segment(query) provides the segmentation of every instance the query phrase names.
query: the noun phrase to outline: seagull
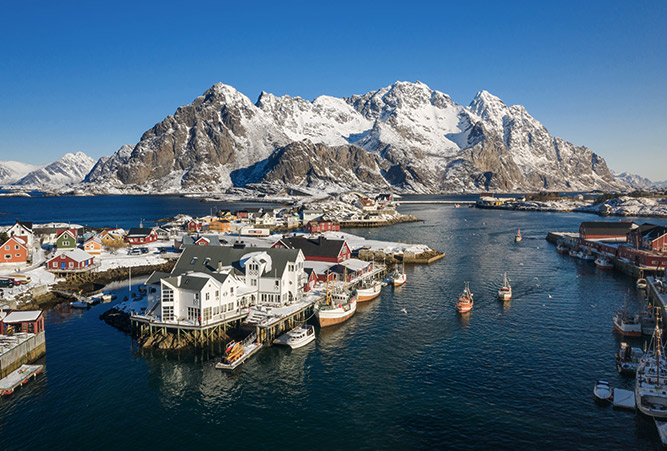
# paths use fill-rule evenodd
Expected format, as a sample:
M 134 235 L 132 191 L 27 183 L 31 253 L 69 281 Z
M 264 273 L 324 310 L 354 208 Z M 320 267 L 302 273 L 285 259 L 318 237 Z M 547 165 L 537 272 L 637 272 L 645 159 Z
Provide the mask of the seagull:
M 534 276 L 534 280 L 538 280 L 538 279 L 537 275 L 535 278 Z
M 548 298 L 550 298 L 551 300 L 552 296 L 551 294 L 550 294 L 548 294 Z
M 407 310 L 404 308 L 400 311 L 402 312 L 406 314 L 407 314 Z

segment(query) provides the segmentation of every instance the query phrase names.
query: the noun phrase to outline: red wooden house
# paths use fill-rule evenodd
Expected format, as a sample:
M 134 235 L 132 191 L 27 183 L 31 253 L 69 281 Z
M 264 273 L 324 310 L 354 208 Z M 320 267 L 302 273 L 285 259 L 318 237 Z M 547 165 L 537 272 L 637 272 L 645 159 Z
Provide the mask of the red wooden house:
M 7 333 L 10 327 L 15 332 L 23 332 L 36 334 L 44 330 L 44 316 L 41 310 L 35 311 L 12 311 L 3 318 L 0 317 L 0 334 L 4 334 Z
M 81 249 L 74 249 L 74 250 L 62 252 L 46 262 L 47 270 L 54 272 L 81 272 L 90 270 L 97 266 L 94 261 L 94 257 Z
M 318 280 L 318 277 L 316 271 L 312 268 L 304 268 L 305 273 L 306 272 L 307 276 L 307 280 L 304 286 L 304 292 L 308 292 L 312 290 L 315 286 Z
M 276 248 L 301 249 L 307 261 L 317 261 L 335 263 L 339 263 L 351 257 L 351 251 L 345 240 L 339 240 L 327 239 L 321 236 L 316 238 L 308 238 L 300 236 L 283 237 L 271 247 Z
M 126 242 L 132 245 L 141 245 L 157 241 L 158 240 L 158 236 L 154 229 L 150 228 L 131 228 L 125 238 Z
M 628 233 L 626 241 L 629 245 L 642 250 L 661 252 L 667 252 L 667 227 L 646 223 L 645 223 Z
M 580 226 L 579 233 L 580 240 L 599 240 L 622 241 L 626 241 L 626 235 L 632 230 L 638 226 L 630 221 L 620 221 L 616 222 L 604 221 L 594 221 L 592 222 L 582 222 Z
M 326 220 L 314 220 L 308 222 L 306 226 L 306 231 L 310 233 L 314 233 L 330 231 L 340 231 L 340 225 L 332 221 Z
M 184 228 L 190 232 L 199 232 L 202 230 L 203 226 L 203 222 L 198 220 L 199 219 L 192 219 L 186 222 L 186 227 Z
M 0 263 L 6 263 L 27 264 L 28 250 L 27 237 L 23 236 L 11 236 L 6 242 L 2 244 L 0 255 Z

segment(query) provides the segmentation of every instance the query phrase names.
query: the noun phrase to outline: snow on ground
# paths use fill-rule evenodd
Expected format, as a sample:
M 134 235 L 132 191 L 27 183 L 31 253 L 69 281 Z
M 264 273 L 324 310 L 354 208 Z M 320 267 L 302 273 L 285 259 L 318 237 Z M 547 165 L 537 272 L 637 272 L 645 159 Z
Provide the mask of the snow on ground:
M 427 245 L 421 244 L 414 244 L 402 243 L 374 240 L 369 240 L 365 238 L 357 236 L 347 233 L 338 231 L 334 232 L 324 232 L 322 235 L 330 239 L 344 239 L 353 250 L 364 248 L 374 251 L 382 251 L 385 253 L 401 254 L 405 252 L 411 252 L 417 254 L 431 250 Z

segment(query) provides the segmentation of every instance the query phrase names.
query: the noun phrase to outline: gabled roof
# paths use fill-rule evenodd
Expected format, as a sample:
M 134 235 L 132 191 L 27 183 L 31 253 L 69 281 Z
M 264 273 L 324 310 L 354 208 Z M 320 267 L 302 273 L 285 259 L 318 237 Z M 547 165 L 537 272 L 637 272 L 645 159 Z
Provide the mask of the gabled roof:
M 27 243 L 22 236 L 16 236 L 16 235 L 11 237 L 3 243 L 2 242 L 2 246 L 3 246 L 8 242 L 13 240 L 14 241 L 18 244 L 24 247 L 27 247 Z
M 71 250 L 62 252 L 58 254 L 51 259 L 52 260 L 61 256 L 65 256 L 77 262 L 83 262 L 94 257 L 81 249 L 77 248 Z
M 183 245 L 191 245 L 196 243 L 199 239 L 204 238 L 209 241 L 209 245 L 214 246 L 220 246 L 221 243 L 218 235 L 205 235 L 191 236 L 187 235 L 183 237 Z
M 221 284 L 230 276 L 226 273 L 197 273 L 195 272 L 173 277 L 163 278 L 165 282 L 175 287 L 185 289 L 187 290 L 200 291 L 204 288 L 210 279 L 213 279 L 217 281 Z
M 152 228 L 131 228 L 128 233 L 126 237 L 146 237 L 146 236 L 150 235 L 153 230 Z
M 323 237 L 313 238 L 308 238 L 300 236 L 296 236 L 292 237 L 283 237 L 280 241 L 289 248 L 302 250 L 305 256 L 314 257 L 325 257 L 334 258 L 339 256 L 342 249 L 345 244 L 344 240 L 327 239 Z
M 593 235 L 624 235 L 632 230 L 637 226 L 632 222 L 625 222 L 619 221 L 615 222 L 607 221 L 596 221 L 592 222 L 582 222 L 581 225 L 585 230 L 586 234 Z
M 100 244 L 103 243 L 98 235 L 95 235 L 86 240 L 84 244 L 85 245 L 91 242 L 96 242 Z
M 155 271 L 149 276 L 149 277 L 144 284 L 146 285 L 159 284 L 162 279 L 170 278 L 171 274 L 163 272 Z
M 67 233 L 75 239 L 76 239 L 76 231 L 72 229 L 62 229 L 64 230 L 59 230 L 57 233 L 57 238 L 59 238 L 63 235 Z
M 654 240 L 666 234 L 667 234 L 667 227 L 661 226 L 657 226 L 653 228 L 652 228 L 646 232 L 642 235 L 643 239 Z
M 256 253 L 260 251 L 266 252 L 271 258 L 272 262 L 272 266 L 271 273 L 281 276 L 284 272 L 288 264 L 296 261 L 300 251 L 296 249 L 284 249 L 262 248 L 255 247 L 247 248 L 236 248 L 224 246 L 206 246 L 186 245 L 171 274 L 175 276 L 191 272 L 202 272 L 212 274 L 217 272 L 218 265 L 233 267 L 238 274 L 245 274 L 241 261 L 247 254 Z
M 33 311 L 13 311 L 6 315 L 3 320 L 4 323 L 14 323 L 34 321 L 38 319 L 44 313 L 40 310 Z

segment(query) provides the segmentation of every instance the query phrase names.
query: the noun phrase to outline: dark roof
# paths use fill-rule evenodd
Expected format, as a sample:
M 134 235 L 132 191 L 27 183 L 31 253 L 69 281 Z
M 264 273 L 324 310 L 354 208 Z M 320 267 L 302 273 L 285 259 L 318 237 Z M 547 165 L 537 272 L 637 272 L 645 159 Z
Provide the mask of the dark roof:
M 146 236 L 150 235 L 153 230 L 152 228 L 131 228 L 128 233 L 126 237 L 141 236 Z
M 209 280 L 208 278 L 188 275 L 185 275 L 179 278 L 178 276 L 164 279 L 164 281 L 178 288 L 182 288 L 195 291 L 199 291 L 204 288 Z
M 619 221 L 615 222 L 607 221 L 596 221 L 592 222 L 582 222 L 581 227 L 585 229 L 586 234 L 593 235 L 622 235 L 630 232 L 635 224 L 631 222 L 623 222 Z
M 183 237 L 183 245 L 192 245 L 201 238 L 205 238 L 209 240 L 209 244 L 213 246 L 220 246 L 221 243 L 218 235 L 209 235 L 187 236 L 187 235 Z
M 30 230 L 34 229 L 33 228 L 33 222 L 29 222 L 21 221 L 17 220 L 17 223 L 26 228 Z
M 281 241 L 286 247 L 294 249 L 301 249 L 306 257 L 328 257 L 333 258 L 338 257 L 345 242 L 344 240 L 339 240 L 327 239 L 323 237 L 313 238 L 309 238 L 298 236 L 294 236 L 290 237 L 284 237 Z
M 163 279 L 167 278 L 171 276 L 169 273 L 154 271 L 148 279 L 146 280 L 145 285 L 159 284 L 161 279 Z
M 652 228 L 642 235 L 643 238 L 646 239 L 654 240 L 666 234 L 667 232 L 667 227 L 661 226 L 657 226 Z
M 223 266 L 231 266 L 240 274 L 245 273 L 241 265 L 241 261 L 245 255 L 264 251 L 271 257 L 272 263 L 271 273 L 275 271 L 277 275 L 282 275 L 286 269 L 288 262 L 295 262 L 299 253 L 299 249 L 279 249 L 254 247 L 248 248 L 238 248 L 223 246 L 206 246 L 186 245 L 171 274 L 173 276 L 181 275 L 193 271 L 203 272 L 211 274 L 216 273 L 219 263 Z

